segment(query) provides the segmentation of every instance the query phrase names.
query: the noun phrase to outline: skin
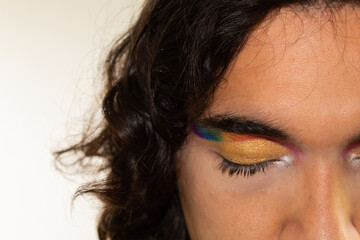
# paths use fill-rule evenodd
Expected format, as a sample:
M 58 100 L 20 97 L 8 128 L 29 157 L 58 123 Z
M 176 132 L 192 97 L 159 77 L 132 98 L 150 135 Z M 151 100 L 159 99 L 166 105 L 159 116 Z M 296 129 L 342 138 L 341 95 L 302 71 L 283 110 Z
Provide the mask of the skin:
M 275 165 L 250 177 L 232 176 L 219 170 L 219 165 L 222 160 L 220 150 L 194 134 L 190 133 L 186 143 L 178 154 L 178 184 L 181 202 L 187 227 L 192 240 L 207 240 L 218 239 L 225 240 L 280 239 L 325 240 L 360 239 L 360 163 L 350 156 L 359 156 L 360 148 L 356 147 L 347 152 L 349 139 L 360 134 L 360 19 L 360 10 L 346 7 L 331 14 L 316 9 L 306 13 L 283 8 L 280 13 L 265 20 L 252 34 L 246 45 L 230 66 L 226 77 L 215 93 L 214 99 L 204 116 L 228 114 L 256 119 L 265 120 L 283 128 L 298 144 L 297 148 L 301 154 L 296 155 L 289 166 Z

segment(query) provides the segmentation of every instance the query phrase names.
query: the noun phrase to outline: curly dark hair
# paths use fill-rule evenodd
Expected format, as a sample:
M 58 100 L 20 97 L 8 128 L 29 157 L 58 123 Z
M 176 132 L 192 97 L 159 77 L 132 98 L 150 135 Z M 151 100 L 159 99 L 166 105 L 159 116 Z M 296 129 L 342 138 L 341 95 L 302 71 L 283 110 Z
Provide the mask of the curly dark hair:
M 88 134 L 77 144 L 55 153 L 56 160 L 60 163 L 66 153 L 82 153 L 76 163 L 83 165 L 88 158 L 101 157 L 106 165 L 99 167 L 99 171 L 106 170 L 106 178 L 101 181 L 95 181 L 79 188 L 76 196 L 89 193 L 98 197 L 104 204 L 98 227 L 99 239 L 163 239 L 180 240 L 189 239 L 186 229 L 178 194 L 175 161 L 176 154 L 187 138 L 189 119 L 199 119 L 211 102 L 215 91 L 232 61 L 246 43 L 249 35 L 267 16 L 278 13 L 281 7 L 290 7 L 297 11 L 303 11 L 315 7 L 322 9 L 337 9 L 349 4 L 355 7 L 360 1 L 310 0 L 147 0 L 135 24 L 114 45 L 106 61 L 106 79 L 105 96 L 102 103 L 103 121 L 99 126 L 97 135 Z

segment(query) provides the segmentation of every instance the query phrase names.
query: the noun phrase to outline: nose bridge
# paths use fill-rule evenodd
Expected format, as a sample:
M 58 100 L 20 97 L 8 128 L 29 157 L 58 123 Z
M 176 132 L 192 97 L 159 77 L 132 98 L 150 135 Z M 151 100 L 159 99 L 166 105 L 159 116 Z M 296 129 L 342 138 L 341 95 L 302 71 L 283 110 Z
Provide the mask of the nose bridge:
M 351 221 L 351 216 L 348 195 L 342 176 L 341 168 L 335 165 L 339 162 L 327 160 L 322 161 L 318 159 L 318 161 L 314 160 L 310 167 L 306 170 L 303 188 L 304 198 L 304 203 L 301 216 L 301 224 L 306 239 L 326 240 L 359 239 L 354 237 L 354 233 Z

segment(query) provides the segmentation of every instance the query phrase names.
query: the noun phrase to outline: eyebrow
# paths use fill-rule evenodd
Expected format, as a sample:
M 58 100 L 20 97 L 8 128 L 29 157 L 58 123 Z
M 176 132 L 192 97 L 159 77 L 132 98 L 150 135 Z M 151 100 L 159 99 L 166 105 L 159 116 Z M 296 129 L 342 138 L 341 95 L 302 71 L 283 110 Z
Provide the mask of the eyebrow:
M 207 128 L 216 129 L 225 132 L 237 134 L 243 134 L 250 135 L 259 136 L 267 138 L 280 140 L 286 142 L 299 146 L 299 144 L 281 127 L 258 119 L 250 118 L 243 116 L 235 116 L 227 114 L 223 114 L 219 115 L 216 115 L 200 119 L 200 120 L 195 122 L 202 127 Z

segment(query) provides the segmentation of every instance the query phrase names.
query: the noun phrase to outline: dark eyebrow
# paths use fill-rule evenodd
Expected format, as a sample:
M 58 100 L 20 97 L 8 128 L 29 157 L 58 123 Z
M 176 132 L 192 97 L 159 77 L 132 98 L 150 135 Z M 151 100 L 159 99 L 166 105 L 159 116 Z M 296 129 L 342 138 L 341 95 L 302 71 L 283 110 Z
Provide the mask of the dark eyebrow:
M 294 145 L 298 145 L 294 139 L 289 135 L 280 127 L 270 123 L 243 116 L 236 116 L 225 114 L 203 118 L 196 122 L 196 123 L 202 127 L 209 128 L 214 128 L 224 132 L 239 134 L 246 134 L 259 136 L 271 138 L 281 140 L 290 143 Z

